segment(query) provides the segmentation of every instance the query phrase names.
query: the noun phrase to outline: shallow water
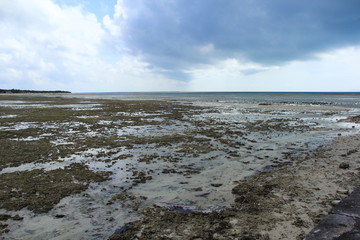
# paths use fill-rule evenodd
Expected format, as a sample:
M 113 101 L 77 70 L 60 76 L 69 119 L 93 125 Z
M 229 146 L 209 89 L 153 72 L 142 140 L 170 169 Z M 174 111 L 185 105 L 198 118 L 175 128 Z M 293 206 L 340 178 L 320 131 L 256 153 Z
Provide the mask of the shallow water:
M 156 93 L 119 93 L 113 92 L 115 93 L 79 93 L 60 95 L 58 96 L 69 97 L 74 97 L 90 99 L 130 99 L 151 100 L 155 99 L 166 100 L 182 100 L 196 102 L 198 101 L 203 102 L 240 103 L 282 104 L 305 105 L 318 105 L 333 106 L 357 108 L 360 106 L 360 93 L 348 93 L 320 92 L 316 93 L 308 92 L 248 92 L 180 92 L 174 93 L 170 92 Z
M 24 217 L 23 221 L 12 221 L 9 233 L 2 235 L 6 239 L 104 239 L 126 223 L 140 218 L 137 208 L 156 206 L 171 208 L 179 205 L 184 210 L 210 211 L 225 207 L 229 207 L 234 199 L 231 190 L 237 181 L 250 176 L 265 169 L 270 170 L 287 163 L 291 163 L 295 157 L 306 157 L 311 155 L 313 151 L 327 143 L 339 134 L 353 134 L 359 132 L 359 124 L 338 122 L 339 119 L 360 114 L 360 110 L 356 107 L 358 99 L 336 95 L 329 100 L 329 95 L 323 96 L 321 101 L 315 97 L 297 104 L 303 96 L 287 97 L 285 101 L 283 95 L 277 95 L 272 99 L 267 96 L 255 101 L 253 94 L 242 98 L 231 96 L 209 95 L 205 97 L 191 94 L 191 101 L 187 100 L 187 95 L 170 95 L 180 103 L 202 106 L 212 110 L 193 115 L 165 124 L 167 113 L 159 111 L 157 115 L 140 112 L 134 115 L 147 117 L 147 121 L 156 123 L 138 126 L 132 125 L 110 128 L 114 122 L 110 120 L 98 120 L 100 125 L 109 127 L 108 131 L 115 131 L 119 139 L 146 137 L 179 136 L 185 137 L 200 131 L 195 137 L 207 140 L 195 147 L 185 141 L 174 144 L 162 145 L 142 143 L 136 144 L 131 148 L 122 148 L 112 152 L 103 148 L 91 148 L 54 161 L 43 163 L 28 163 L 17 167 L 5 168 L 0 173 L 40 169 L 48 170 L 65 167 L 75 162 L 83 163 L 95 171 L 110 171 L 114 174 L 109 181 L 91 184 L 88 190 L 80 194 L 64 198 L 53 210 L 46 214 L 34 214 L 29 210 L 11 211 L 0 209 L 0 213 L 18 214 Z M 85 123 L 72 122 L 59 124 L 49 123 L 39 126 L 45 128 L 67 127 L 70 134 L 82 134 L 81 138 L 102 134 L 94 129 L 84 133 L 72 132 L 71 128 L 81 125 L 85 128 L 90 128 Z M 19 129 L 40 127 L 34 122 L 20 122 L 5 126 L 0 126 L 0 130 Z M 132 180 L 140 171 L 152 179 L 135 185 Z M 114 194 L 125 193 L 129 196 L 134 196 L 121 201 L 117 200 L 109 204 Z M 73 144 L 69 140 L 59 138 L 51 144 Z M 26 102 L 5 102 L 7 107 L 12 104 L 28 106 Z M 128 156 L 119 161 L 110 161 L 121 156 Z M 336 104 L 323 104 L 327 101 L 331 103 L 340 101 Z M 265 101 L 273 105 L 261 105 Z M 37 139 L 21 139 L 28 142 Z M 63 107 L 73 108 L 74 104 Z M 128 114 L 119 111 L 119 115 Z M 90 105 L 84 103 L 84 108 Z M 159 98 L 169 97 L 163 95 Z M 282 104 L 273 103 L 287 102 Z

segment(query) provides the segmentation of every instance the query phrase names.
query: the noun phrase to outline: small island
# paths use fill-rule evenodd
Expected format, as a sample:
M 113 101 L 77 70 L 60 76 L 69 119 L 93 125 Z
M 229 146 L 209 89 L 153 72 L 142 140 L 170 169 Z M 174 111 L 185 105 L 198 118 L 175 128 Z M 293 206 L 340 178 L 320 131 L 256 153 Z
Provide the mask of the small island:
M 0 93 L 72 93 L 69 91 L 64 91 L 58 90 L 52 91 L 36 90 L 28 90 L 12 89 L 0 89 Z

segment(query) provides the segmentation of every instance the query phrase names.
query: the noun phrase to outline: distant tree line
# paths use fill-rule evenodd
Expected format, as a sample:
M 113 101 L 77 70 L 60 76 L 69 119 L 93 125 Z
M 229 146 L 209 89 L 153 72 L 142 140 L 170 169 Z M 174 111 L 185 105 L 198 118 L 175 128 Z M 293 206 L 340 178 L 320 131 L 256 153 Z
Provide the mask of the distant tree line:
M 68 91 L 63 91 L 59 90 L 51 91 L 28 90 L 11 89 L 0 89 L 0 93 L 72 93 Z

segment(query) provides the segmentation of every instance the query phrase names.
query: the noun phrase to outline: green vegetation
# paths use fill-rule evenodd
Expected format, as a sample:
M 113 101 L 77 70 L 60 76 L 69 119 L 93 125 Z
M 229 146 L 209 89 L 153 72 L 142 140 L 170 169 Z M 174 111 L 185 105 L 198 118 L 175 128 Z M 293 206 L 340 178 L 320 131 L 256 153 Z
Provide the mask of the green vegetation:
M 11 89 L 0 89 L 0 93 L 72 93 L 68 91 L 63 91 L 59 90 L 51 91 L 33 90 L 27 90 Z
M 0 208 L 4 208 L 10 210 L 19 210 L 26 207 L 36 213 L 44 213 L 50 210 L 63 198 L 70 195 L 81 192 L 87 189 L 89 182 L 101 182 L 107 180 L 111 172 L 95 172 L 91 171 L 84 165 L 78 163 L 74 163 L 67 167 L 50 171 L 38 170 L 27 171 L 1 174 L 0 177 L 1 184 L 0 189 Z M 78 181 L 75 184 L 74 180 Z

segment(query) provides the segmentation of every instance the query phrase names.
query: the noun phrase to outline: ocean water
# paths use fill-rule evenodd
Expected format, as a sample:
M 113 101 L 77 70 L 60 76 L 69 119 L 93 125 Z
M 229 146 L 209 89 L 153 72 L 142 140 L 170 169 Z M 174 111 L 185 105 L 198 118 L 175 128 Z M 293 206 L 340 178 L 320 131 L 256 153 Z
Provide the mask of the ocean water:
M 189 144 L 178 144 L 159 146 L 143 144 L 130 149 L 117 149 L 118 154 L 133 156 L 111 165 L 93 158 L 108 149 L 95 148 L 67 157 L 65 161 L 40 164 L 26 164 L 13 168 L 4 168 L 1 173 L 30 170 L 42 168 L 48 170 L 63 167 L 74 162 L 84 163 L 92 170 L 113 171 L 111 180 L 101 183 L 92 184 L 85 193 L 64 198 L 56 207 L 47 214 L 36 215 L 25 209 L 18 212 L 8 212 L 0 209 L 0 213 L 19 214 L 25 218 L 22 222 L 15 222 L 10 232 L 4 236 L 8 239 L 105 239 L 126 223 L 141 217 L 134 208 L 134 200 L 128 200 L 114 204 L 106 204 L 113 195 L 123 191 L 132 196 L 141 196 L 146 197 L 137 203 L 140 208 L 157 206 L 165 208 L 207 212 L 231 206 L 234 199 L 230 190 L 236 185 L 236 181 L 244 179 L 265 170 L 270 171 L 287 164 L 291 164 L 295 158 L 311 157 L 314 151 L 319 148 L 326 148 L 328 143 L 340 134 L 345 135 L 359 133 L 360 124 L 349 123 L 338 121 L 347 117 L 360 115 L 360 94 L 356 93 L 76 93 L 57 96 L 91 99 L 104 99 L 127 100 L 162 100 L 175 101 L 180 104 L 190 104 L 214 110 L 201 112 L 195 115 L 189 115 L 168 125 L 163 125 L 162 113 L 150 115 L 156 124 L 136 126 L 124 126 L 108 130 L 117 133 L 119 138 L 126 137 L 148 137 L 171 136 L 177 134 L 184 136 L 199 131 L 199 137 L 211 138 L 210 143 L 212 150 L 191 154 L 185 149 Z M 127 179 L 132 179 L 134 171 L 145 172 L 153 178 L 149 181 L 132 186 Z M 0 102 L 0 106 L 28 107 L 28 102 Z M 19 123 L 11 129 L 35 128 L 37 123 Z M 137 161 L 144 157 L 158 155 L 156 161 L 149 162 Z M 63 106 L 74 110 L 88 106 L 79 104 Z M 204 136 L 203 131 L 221 133 L 215 137 Z M 59 138 L 54 144 L 71 144 Z M 55 214 L 65 214 L 66 218 L 56 219 Z M 175 172 L 185 172 L 190 170 L 197 173 L 191 174 L 180 174 Z M 66 122 L 69 129 L 79 123 Z M 109 121 L 99 120 L 98 125 L 107 125 Z M 137 112 L 137 116 L 150 116 L 145 112 Z M 176 162 L 161 160 L 177 158 Z M 102 105 L 94 105 L 98 111 Z M 85 134 L 100 134 L 95 131 Z M 45 106 L 39 103 L 39 109 Z M 200 129 L 195 123 L 201 123 Z M 30 107 L 37 107 L 35 102 Z M 44 128 L 57 126 L 40 126 Z M 0 131 L 8 129 L 4 126 Z M 231 141 L 230 146 L 225 141 Z
M 305 104 L 318 105 L 327 105 L 343 107 L 358 108 L 360 107 L 360 93 L 356 92 L 338 92 L 340 93 L 332 92 L 252 92 L 147 92 L 145 93 L 141 92 L 127 93 L 116 92 L 112 93 L 74 93 L 66 96 L 84 98 L 115 99 L 145 99 L 143 100 L 151 99 L 196 101 L 217 102 L 249 103 L 286 104 L 292 104 L 301 105 Z

